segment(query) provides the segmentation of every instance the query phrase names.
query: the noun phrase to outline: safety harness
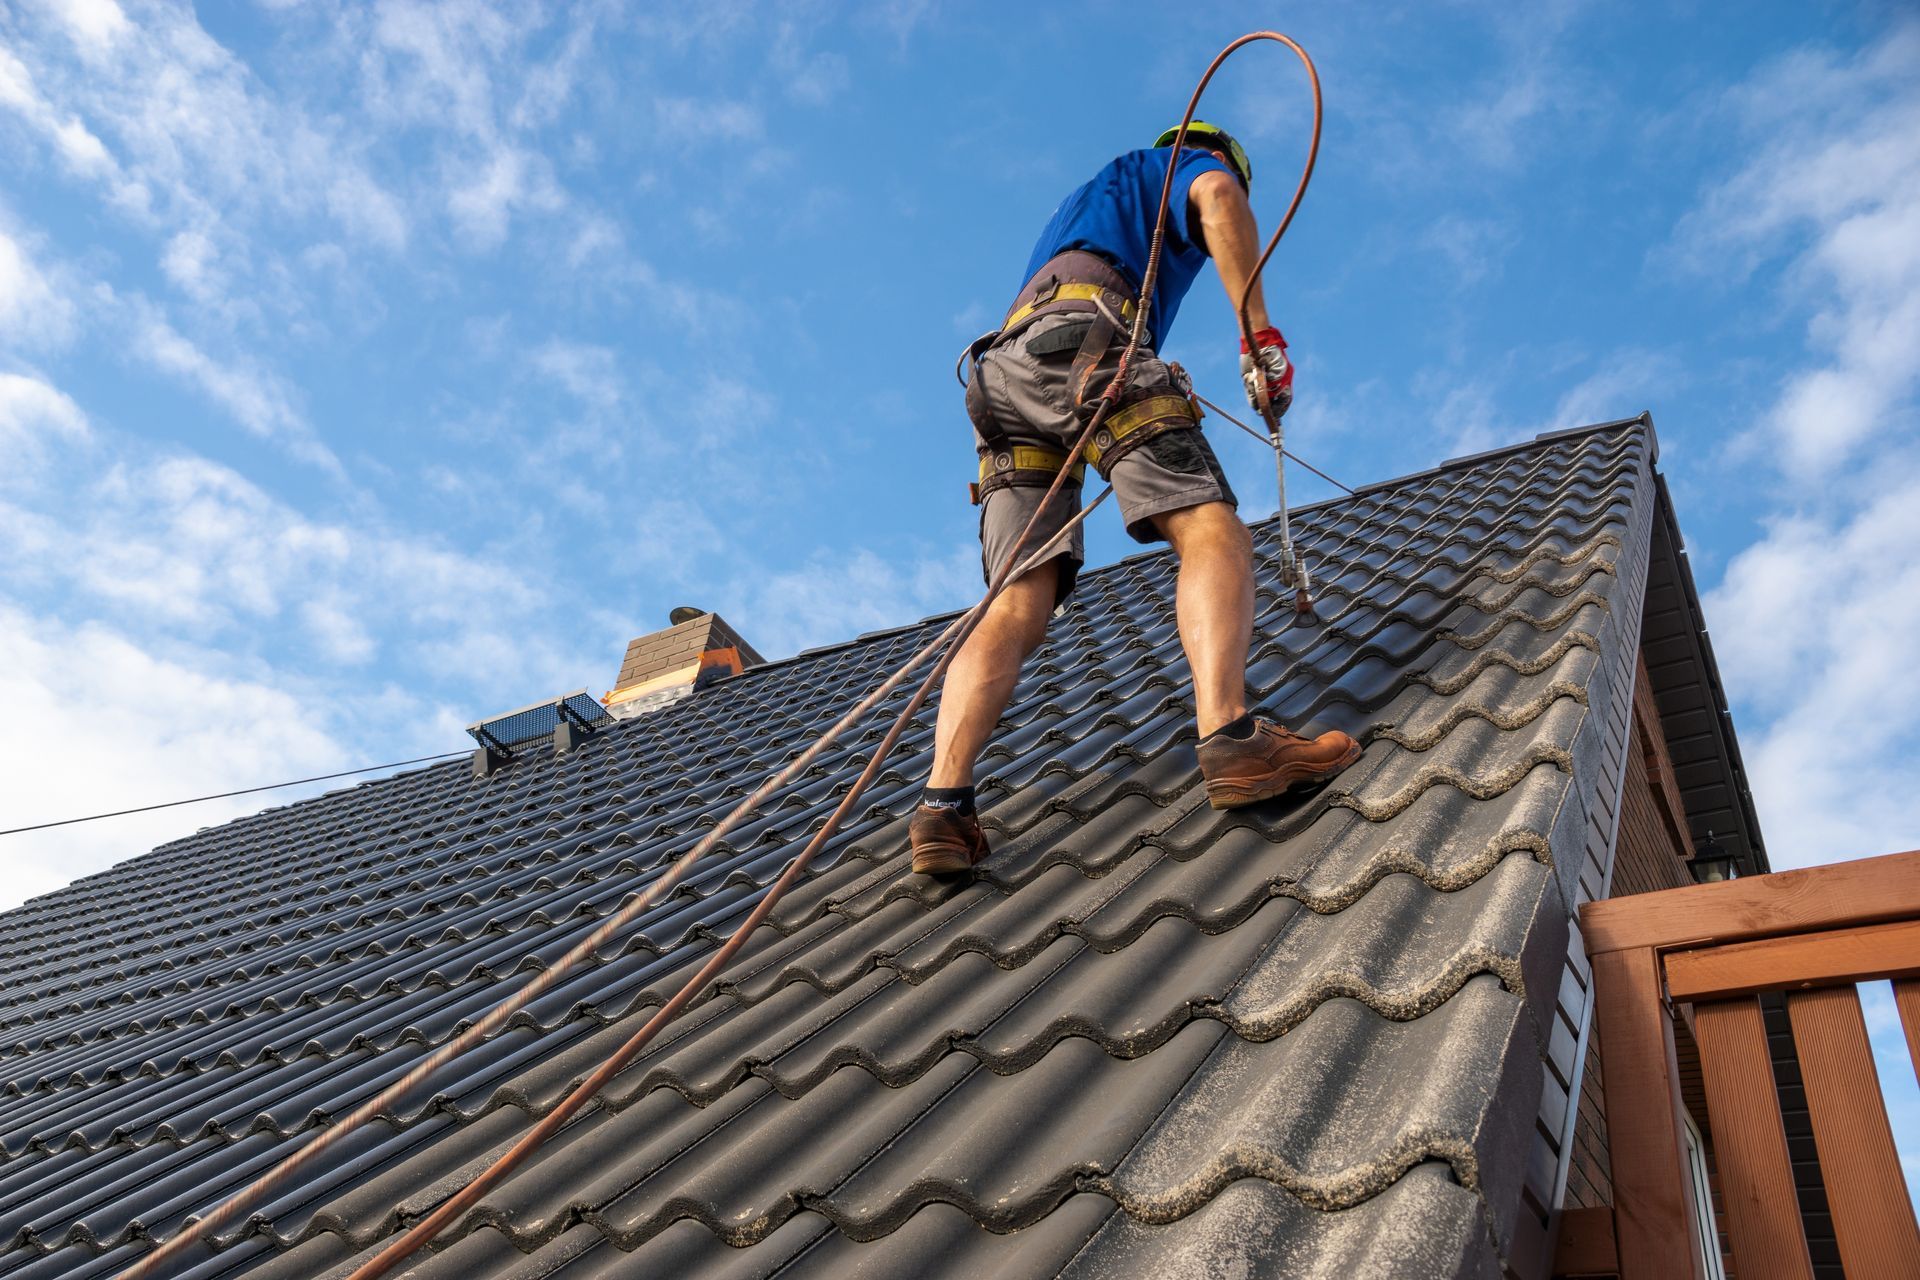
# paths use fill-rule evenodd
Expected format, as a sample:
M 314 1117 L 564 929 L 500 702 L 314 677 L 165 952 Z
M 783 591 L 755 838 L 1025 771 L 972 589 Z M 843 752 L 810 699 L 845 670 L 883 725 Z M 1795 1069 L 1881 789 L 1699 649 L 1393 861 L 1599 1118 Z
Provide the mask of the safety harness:
M 1014 444 L 992 412 L 978 368 L 990 350 L 1014 338 L 1041 317 L 1066 313 L 1089 314 L 1086 326 L 1066 325 L 1030 340 L 1028 350 L 1035 355 L 1075 348 L 1069 381 L 1076 415 L 1086 417 L 1096 405 L 1086 394 L 1100 360 L 1133 320 L 1138 304 L 1132 284 L 1100 254 L 1072 249 L 1052 258 L 1022 287 L 1000 327 L 971 342 L 956 363 L 956 375 L 966 389 L 968 413 L 983 442 L 977 482 L 969 485 L 970 498 L 976 506 L 997 489 L 1012 487 L 1048 487 L 1067 461 L 1067 454 L 1041 445 Z M 1104 480 L 1124 454 L 1165 431 L 1198 426 L 1201 413 L 1187 394 L 1155 388 L 1128 388 L 1067 476 L 1069 485 L 1081 484 L 1086 463 L 1092 463 Z

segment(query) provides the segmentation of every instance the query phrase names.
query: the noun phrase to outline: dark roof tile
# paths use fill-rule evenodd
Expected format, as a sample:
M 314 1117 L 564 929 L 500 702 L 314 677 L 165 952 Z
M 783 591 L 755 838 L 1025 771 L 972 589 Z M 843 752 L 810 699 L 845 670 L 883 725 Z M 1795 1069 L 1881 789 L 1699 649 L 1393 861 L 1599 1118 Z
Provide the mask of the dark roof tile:
M 1295 530 L 1320 580 L 1318 616 L 1298 617 L 1272 576 L 1273 527 L 1255 527 L 1262 577 L 1250 686 L 1289 724 L 1354 732 L 1364 758 L 1320 792 L 1230 813 L 1209 808 L 1193 759 L 1192 709 L 1164 553 L 1094 570 L 1024 677 L 984 761 L 981 800 L 995 855 L 964 883 L 905 875 L 905 824 L 931 753 L 931 727 L 917 724 L 847 827 L 722 978 L 546 1147 L 451 1228 L 409 1274 L 428 1277 L 1231 1274 L 1495 1275 L 1512 1235 L 1553 1032 L 1573 880 L 1612 801 L 1596 699 L 1616 679 L 1627 585 L 1644 581 L 1651 500 L 1649 432 L 1619 424 L 1485 456 L 1295 513 Z M 0 1278 L 110 1275 L 378 1090 L 559 957 L 708 833 L 760 777 L 786 761 L 946 620 L 933 619 L 767 665 L 596 735 L 564 758 L 531 752 L 484 780 L 456 761 L 217 826 L 1 916 Z M 842 796 L 904 690 L 724 839 L 678 888 L 510 1022 L 169 1273 L 207 1277 L 338 1276 L 471 1177 L 627 1037 L 703 961 Z

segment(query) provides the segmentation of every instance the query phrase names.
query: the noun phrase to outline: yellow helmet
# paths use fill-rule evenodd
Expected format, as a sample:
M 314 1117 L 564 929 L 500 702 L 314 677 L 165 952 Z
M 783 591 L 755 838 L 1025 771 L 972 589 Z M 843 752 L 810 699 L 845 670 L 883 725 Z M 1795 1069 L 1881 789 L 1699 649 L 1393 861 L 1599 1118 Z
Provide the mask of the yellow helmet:
M 1251 175 L 1250 161 L 1242 145 L 1221 127 L 1199 120 L 1189 122 L 1184 147 L 1195 147 L 1202 150 L 1218 150 L 1226 154 L 1230 165 L 1237 173 L 1245 187 L 1250 189 Z M 1179 133 L 1179 126 L 1165 130 L 1154 143 L 1155 147 L 1171 146 Z

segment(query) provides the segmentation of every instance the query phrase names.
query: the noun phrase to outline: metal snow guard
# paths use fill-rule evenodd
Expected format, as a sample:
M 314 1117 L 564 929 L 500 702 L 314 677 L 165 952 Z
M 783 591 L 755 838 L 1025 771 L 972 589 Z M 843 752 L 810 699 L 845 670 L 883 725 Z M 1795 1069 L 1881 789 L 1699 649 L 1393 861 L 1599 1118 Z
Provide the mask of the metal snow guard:
M 466 731 L 483 747 L 498 752 L 510 754 L 514 748 L 550 736 L 561 723 L 569 723 L 580 729 L 589 729 L 612 719 L 606 709 L 583 688 L 557 697 L 498 715 L 469 726 Z

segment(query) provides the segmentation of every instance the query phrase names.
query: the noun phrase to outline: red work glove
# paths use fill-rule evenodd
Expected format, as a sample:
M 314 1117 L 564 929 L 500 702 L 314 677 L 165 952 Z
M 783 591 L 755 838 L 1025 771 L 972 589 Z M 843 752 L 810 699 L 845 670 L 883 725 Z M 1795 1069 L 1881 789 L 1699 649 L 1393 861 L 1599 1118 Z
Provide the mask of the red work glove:
M 1241 368 L 1245 387 L 1251 404 L 1258 411 L 1263 405 L 1262 392 L 1277 414 L 1285 414 L 1291 402 L 1294 368 L 1286 353 L 1287 344 L 1277 328 L 1270 327 L 1254 332 L 1254 348 L 1250 351 L 1243 337 L 1241 345 Z

